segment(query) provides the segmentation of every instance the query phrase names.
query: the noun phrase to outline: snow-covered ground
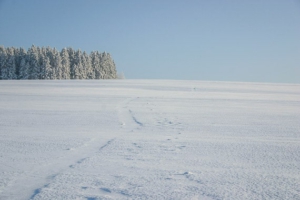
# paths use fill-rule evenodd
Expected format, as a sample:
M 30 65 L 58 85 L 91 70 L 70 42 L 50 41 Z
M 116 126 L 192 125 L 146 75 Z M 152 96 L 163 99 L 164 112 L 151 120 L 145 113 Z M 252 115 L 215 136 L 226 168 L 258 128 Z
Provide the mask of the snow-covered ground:
M 300 84 L 274 84 L 218 82 L 146 80 L 101 80 L 99 81 L 0 81 L 0 199 L 6 200 L 35 199 L 85 199 L 89 200 L 102 199 L 300 199 Z

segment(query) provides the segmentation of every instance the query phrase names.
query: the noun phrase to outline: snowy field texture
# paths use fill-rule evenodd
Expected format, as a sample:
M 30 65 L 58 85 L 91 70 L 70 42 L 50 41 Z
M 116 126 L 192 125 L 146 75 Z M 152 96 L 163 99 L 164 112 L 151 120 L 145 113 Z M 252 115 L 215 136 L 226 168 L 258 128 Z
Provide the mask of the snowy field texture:
M 278 84 L 151 80 L 109 80 L 87 81 L 0 81 L 0 200 L 79 199 L 93 200 L 104 199 L 271 199 L 300 199 L 300 84 Z

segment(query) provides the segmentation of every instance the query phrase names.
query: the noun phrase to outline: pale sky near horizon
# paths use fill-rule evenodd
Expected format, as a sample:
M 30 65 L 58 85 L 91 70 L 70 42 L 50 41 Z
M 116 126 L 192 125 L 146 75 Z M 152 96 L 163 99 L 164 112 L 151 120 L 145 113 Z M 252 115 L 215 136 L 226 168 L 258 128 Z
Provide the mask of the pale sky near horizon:
M 225 81 L 263 82 L 300 83 L 300 0 L 227 0 L 147 0 L 52 0 L 0 0 L 0 45 L 29 48 L 33 44 L 37 46 L 47 46 L 54 47 L 60 50 L 65 47 L 71 47 L 89 52 L 94 50 L 109 52 L 115 61 L 117 70 L 124 73 L 126 78 L 133 79 L 175 79 Z

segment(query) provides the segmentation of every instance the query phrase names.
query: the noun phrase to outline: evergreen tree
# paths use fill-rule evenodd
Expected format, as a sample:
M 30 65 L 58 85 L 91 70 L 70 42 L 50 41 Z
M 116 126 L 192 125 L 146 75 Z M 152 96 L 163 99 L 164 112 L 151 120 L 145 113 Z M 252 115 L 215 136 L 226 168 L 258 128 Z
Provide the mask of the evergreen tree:
M 26 56 L 22 58 L 20 65 L 19 77 L 18 78 L 22 80 L 26 80 L 29 79 L 29 64 L 27 60 L 27 57 Z
M 70 79 L 70 60 L 68 52 L 66 48 L 64 48 L 63 50 L 62 48 L 61 55 L 61 65 L 62 75 L 62 79 Z
M 107 60 L 108 70 L 107 72 L 109 80 L 110 79 L 116 79 L 117 77 L 117 72 L 115 64 L 110 54 L 108 52 L 107 56 Z
M 113 79 L 117 78 L 117 74 L 114 61 L 113 61 L 109 53 L 103 52 L 105 53 L 100 54 L 100 63 L 101 79 Z
M 99 54 L 100 66 L 100 79 L 105 79 L 106 74 L 105 73 L 106 69 L 105 62 L 106 52 L 102 53 Z
M 16 78 L 16 80 L 19 76 L 19 72 L 20 60 L 21 62 L 20 57 L 20 48 L 14 48 L 14 52 L 15 64 L 16 72 L 15 70 Z
M 39 51 L 39 64 L 40 68 L 39 75 L 39 79 L 45 79 L 46 75 L 46 72 L 44 64 L 45 60 L 47 56 L 46 54 L 46 50 L 43 46 Z
M 5 70 L 6 66 L 5 67 L 6 61 L 6 56 L 7 58 L 6 54 L 6 50 L 4 46 L 0 46 L 0 81 L 2 78 L 3 80 L 2 75 Z
M 73 78 L 78 79 L 85 79 L 86 77 L 86 72 L 84 68 L 83 69 L 82 60 L 82 54 L 81 50 L 77 50 L 75 54 L 74 64 L 75 70 L 75 77 Z
M 84 56 L 87 68 L 87 79 L 95 79 L 95 71 L 92 65 L 91 57 L 86 53 L 84 51 Z
M 80 68 L 76 63 L 74 66 L 74 78 L 72 79 L 80 79 L 81 75 L 80 74 L 80 69 L 78 68 Z
M 39 61 L 38 52 L 37 48 L 33 45 L 29 49 L 27 54 L 29 66 L 29 79 L 38 79 L 40 74 L 40 68 Z
M 71 48 L 70 47 L 68 48 L 67 49 L 69 57 L 70 73 L 70 79 L 75 79 L 75 64 L 76 66 L 75 59 L 75 51 Z
M 53 56 L 52 58 L 54 59 L 52 60 L 53 62 L 52 66 L 55 72 L 54 75 L 54 79 L 62 79 L 62 69 L 61 60 L 60 53 L 54 48 L 52 52 L 54 53 L 52 54 Z
M 94 79 L 94 75 L 93 70 L 91 63 L 91 61 L 89 55 L 85 52 L 83 52 L 83 54 L 81 56 L 82 65 L 84 74 L 84 77 L 82 78 L 87 79 Z
M 4 74 L 5 79 L 6 79 L 10 80 L 15 79 L 17 78 L 16 73 L 16 66 L 14 53 L 15 49 L 12 47 L 6 49 L 7 53 L 6 66 L 6 74 Z
M 40 51 L 39 57 L 40 69 L 40 79 L 51 79 L 52 76 L 53 78 L 52 72 L 52 68 L 50 64 L 50 61 L 47 51 L 51 49 L 46 50 L 48 49 L 44 47 L 42 47 Z
M 43 61 L 44 77 L 44 79 L 49 79 L 47 80 L 52 79 L 53 79 L 54 75 L 53 73 L 52 66 L 50 64 L 50 59 L 47 57 L 45 57 L 45 59 Z
M 16 70 L 16 74 L 18 80 L 20 77 L 20 73 L 21 63 L 22 59 L 26 57 L 27 55 L 27 54 L 25 49 L 21 47 L 21 48 L 18 49 L 17 47 L 15 50 L 15 54 Z
M 48 56 L 45 56 L 49 59 L 50 69 L 51 70 L 47 70 L 47 77 L 49 77 L 49 79 L 54 80 L 52 79 L 56 79 L 56 67 L 54 67 L 55 63 L 55 57 L 54 53 L 55 54 L 53 49 L 49 47 L 47 47 L 46 50 L 46 55 Z
M 16 78 L 15 76 L 16 70 L 14 54 L 14 49 L 12 48 L 6 48 L 5 51 L 6 52 L 2 54 L 4 63 L 1 68 L 1 75 L 3 80 L 10 80 Z
M 90 54 L 91 60 L 93 71 L 95 78 L 96 79 L 100 79 L 101 77 L 100 59 L 99 52 L 95 51 L 96 52 L 91 52 L 91 56 Z

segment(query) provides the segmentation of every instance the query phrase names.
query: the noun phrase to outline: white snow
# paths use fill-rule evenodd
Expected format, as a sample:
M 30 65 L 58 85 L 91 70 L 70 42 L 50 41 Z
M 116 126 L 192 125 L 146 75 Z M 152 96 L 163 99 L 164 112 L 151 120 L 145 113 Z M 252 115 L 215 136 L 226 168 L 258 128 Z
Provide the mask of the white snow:
M 98 81 L 0 81 L 0 199 L 18 200 L 23 199 L 85 199 L 89 200 L 102 199 L 300 199 L 300 84 L 279 84 L 155 80 L 102 80 Z

